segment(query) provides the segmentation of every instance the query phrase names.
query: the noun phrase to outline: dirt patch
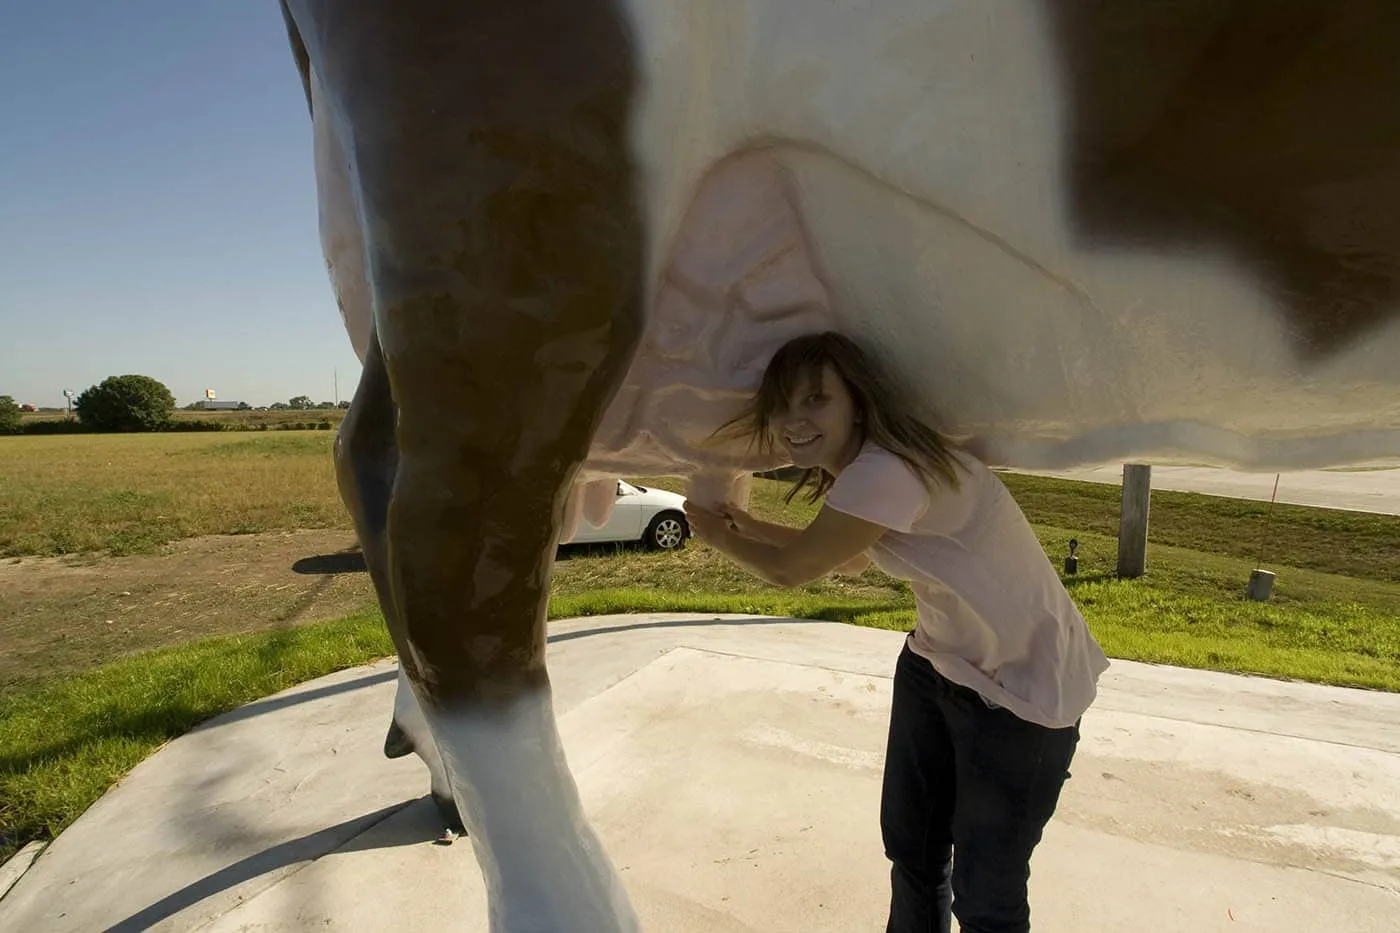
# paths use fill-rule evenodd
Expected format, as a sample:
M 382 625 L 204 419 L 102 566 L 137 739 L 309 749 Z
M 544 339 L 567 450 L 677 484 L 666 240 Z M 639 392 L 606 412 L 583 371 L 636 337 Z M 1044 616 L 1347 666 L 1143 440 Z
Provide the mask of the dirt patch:
M 124 655 L 210 636 L 267 630 L 342 616 L 375 605 L 373 590 L 352 533 L 330 529 L 244 535 L 199 537 L 174 543 L 159 554 L 127 557 L 20 558 L 0 562 L 0 692 L 100 665 Z

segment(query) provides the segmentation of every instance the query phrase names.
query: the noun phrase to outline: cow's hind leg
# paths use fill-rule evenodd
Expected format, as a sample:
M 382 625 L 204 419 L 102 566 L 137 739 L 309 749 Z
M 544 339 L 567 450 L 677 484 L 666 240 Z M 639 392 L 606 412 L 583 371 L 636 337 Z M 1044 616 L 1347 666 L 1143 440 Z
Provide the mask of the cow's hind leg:
M 400 660 L 431 729 L 484 872 L 494 931 L 632 930 L 637 924 L 625 893 L 584 814 L 557 732 L 545 662 L 545 605 L 563 500 L 640 336 L 642 256 L 627 131 L 634 77 L 628 35 L 609 3 L 589 0 L 376 3 L 303 0 L 288 3 L 344 140 L 365 236 L 376 333 L 394 405 L 396 456 L 384 527 L 385 611 L 405 637 Z

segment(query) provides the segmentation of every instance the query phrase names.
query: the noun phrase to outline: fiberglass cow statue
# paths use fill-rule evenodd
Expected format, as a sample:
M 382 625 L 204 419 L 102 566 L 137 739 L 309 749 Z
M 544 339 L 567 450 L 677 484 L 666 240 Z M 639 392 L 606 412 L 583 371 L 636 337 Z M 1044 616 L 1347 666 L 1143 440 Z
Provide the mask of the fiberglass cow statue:
M 465 818 L 486 880 L 493 931 L 632 930 L 638 925 L 619 879 L 585 818 L 557 733 L 545 660 L 545 607 L 555 542 L 573 523 L 606 519 L 613 474 L 676 474 L 703 505 L 746 497 L 745 476 L 775 465 L 705 438 L 736 409 L 776 347 L 799 332 L 833 329 L 860 336 L 904 383 L 930 421 L 965 437 L 993 465 L 1048 467 L 1115 460 L 1192 461 L 1267 470 L 1347 464 L 1400 453 L 1400 6 L 1389 0 L 480 0 L 282 0 L 310 108 L 324 250 L 332 284 L 364 373 L 336 446 L 339 477 L 401 661 L 392 750 L 414 749 L 428 764 L 435 797 Z

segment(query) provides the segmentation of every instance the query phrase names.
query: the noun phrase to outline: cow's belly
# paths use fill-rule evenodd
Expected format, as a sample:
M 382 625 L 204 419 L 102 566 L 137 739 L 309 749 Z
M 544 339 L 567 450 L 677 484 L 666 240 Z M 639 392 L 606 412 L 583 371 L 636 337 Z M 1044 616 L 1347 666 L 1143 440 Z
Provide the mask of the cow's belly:
M 955 433 L 971 433 L 992 462 L 1036 468 L 1131 458 L 1268 468 L 1340 465 L 1395 454 L 1400 446 L 1400 321 L 1395 318 L 1323 359 L 1301 360 L 1287 317 L 1222 248 L 1082 248 L 1072 233 L 1063 183 L 1067 94 L 1042 3 L 906 0 L 818 4 L 800 0 L 629 0 L 643 78 L 632 125 L 649 240 L 647 328 L 636 358 L 595 439 L 583 476 L 666 474 L 697 477 L 717 489 L 745 472 L 772 465 L 735 446 L 707 446 L 706 438 L 751 392 L 770 353 L 792 334 L 830 326 L 856 333 L 890 362 L 931 418 Z M 317 118 L 317 159 L 326 250 L 352 342 L 362 354 L 371 316 L 351 195 L 332 136 Z
M 646 182 L 655 288 L 643 345 L 593 447 L 586 472 L 704 474 L 769 466 L 737 449 L 701 443 L 755 386 L 767 355 L 794 333 L 831 325 L 858 334 L 890 362 L 930 417 L 955 433 L 972 434 L 989 461 L 1040 468 L 1130 458 L 1268 468 L 1338 465 L 1395 454 L 1400 440 L 1400 319 L 1321 360 L 1302 360 L 1288 318 L 1224 248 L 1079 248 L 1070 227 L 1063 178 L 1065 91 L 1040 4 L 964 0 L 826 4 L 779 0 L 673 5 L 638 0 L 632 4 L 648 70 L 634 130 Z

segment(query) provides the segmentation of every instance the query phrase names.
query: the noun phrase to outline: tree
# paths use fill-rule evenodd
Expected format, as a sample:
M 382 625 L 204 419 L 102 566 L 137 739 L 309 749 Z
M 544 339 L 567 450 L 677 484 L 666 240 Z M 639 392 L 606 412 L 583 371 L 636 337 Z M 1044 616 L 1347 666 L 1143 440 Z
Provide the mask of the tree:
M 129 374 L 106 378 L 98 385 L 87 389 L 76 398 L 75 407 L 78 418 L 82 423 L 98 431 L 128 432 L 157 430 L 169 423 L 176 402 L 169 389 L 162 383 L 148 376 Z
M 310 397 L 305 395 L 300 395 L 290 399 L 288 403 L 289 408 L 297 410 L 304 410 L 313 408 L 314 403 Z
M 0 395 L 0 433 L 18 433 L 21 422 L 21 413 L 19 408 L 12 397 L 8 395 Z

